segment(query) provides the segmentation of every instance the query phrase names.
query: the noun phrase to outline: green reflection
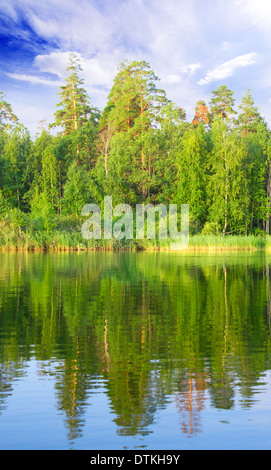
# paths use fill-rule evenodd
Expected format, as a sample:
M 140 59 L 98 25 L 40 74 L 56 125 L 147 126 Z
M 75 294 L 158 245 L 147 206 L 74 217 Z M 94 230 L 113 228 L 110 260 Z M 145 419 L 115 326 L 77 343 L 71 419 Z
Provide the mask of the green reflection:
M 38 372 L 41 376 L 50 374 L 54 379 L 58 410 L 62 411 L 71 441 L 81 436 L 84 429 L 84 414 L 91 401 L 91 394 L 103 385 L 119 435 L 144 435 L 149 433 L 157 411 L 166 407 L 169 396 L 174 396 L 182 432 L 190 435 L 201 431 L 201 413 L 208 399 L 215 408 L 230 409 L 235 406 L 237 390 L 241 396 L 243 408 L 253 406 L 254 388 L 259 382 L 264 371 L 270 369 L 270 323 L 271 313 L 269 258 L 263 254 L 209 255 L 185 255 L 160 253 L 82 253 L 78 254 L 0 254 L 0 414 L 5 408 L 6 398 L 13 392 L 13 380 L 25 374 L 28 361 L 33 358 L 38 362 Z

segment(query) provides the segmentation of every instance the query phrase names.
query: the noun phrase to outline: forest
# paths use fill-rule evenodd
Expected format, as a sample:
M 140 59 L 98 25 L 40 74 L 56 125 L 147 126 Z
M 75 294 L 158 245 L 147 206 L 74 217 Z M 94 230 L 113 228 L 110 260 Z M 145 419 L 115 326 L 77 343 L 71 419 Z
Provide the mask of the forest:
M 265 239 L 270 232 L 271 179 L 270 158 L 270 130 L 254 101 L 251 90 L 244 91 L 240 104 L 236 107 L 233 91 L 223 84 L 211 93 L 209 104 L 202 100 L 196 103 L 194 117 L 191 123 L 187 118 L 185 109 L 168 99 L 164 90 L 159 88 L 159 79 L 146 61 L 126 61 L 120 64 L 104 109 L 100 110 L 93 106 L 80 77 L 82 69 L 77 54 L 70 54 L 65 81 L 59 89 L 59 100 L 51 123 L 39 122 L 39 131 L 33 140 L 27 128 L 17 119 L 7 97 L 0 91 L 0 247 L 7 248 L 42 249 L 117 248 L 119 241 L 83 240 L 80 229 L 83 221 L 81 210 L 86 203 L 96 203 L 102 208 L 105 195 L 113 196 L 113 204 L 126 203 L 133 207 L 141 203 L 160 204 L 190 204 L 190 236 L 218 238 L 223 243 L 231 237 Z M 144 248 L 144 243 L 122 240 L 120 246 Z M 158 246 L 159 240 L 151 244 Z

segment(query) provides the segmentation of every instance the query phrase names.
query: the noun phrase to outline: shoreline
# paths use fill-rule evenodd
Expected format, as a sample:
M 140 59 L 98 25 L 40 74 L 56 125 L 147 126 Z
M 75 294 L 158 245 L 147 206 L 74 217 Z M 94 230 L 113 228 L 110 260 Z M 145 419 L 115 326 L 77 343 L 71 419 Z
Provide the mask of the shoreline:
M 215 235 L 195 235 L 190 237 L 189 246 L 183 249 L 171 248 L 171 240 L 161 242 L 152 240 L 132 241 L 101 240 L 99 243 L 93 240 L 90 244 L 72 243 L 65 245 L 54 243 L 54 242 L 38 246 L 34 243 L 30 243 L 16 240 L 17 243 L 5 244 L 0 245 L 0 252 L 5 253 L 27 252 L 30 253 L 63 253 L 86 252 L 135 252 L 184 253 L 201 253 L 260 252 L 271 253 L 271 236 L 228 236 L 224 237 Z

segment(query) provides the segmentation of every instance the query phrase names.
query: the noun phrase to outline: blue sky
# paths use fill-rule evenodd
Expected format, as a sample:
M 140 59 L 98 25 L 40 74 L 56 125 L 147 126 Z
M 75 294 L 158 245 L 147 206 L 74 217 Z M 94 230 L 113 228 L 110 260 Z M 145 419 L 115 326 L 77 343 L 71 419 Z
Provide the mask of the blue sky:
M 228 86 L 234 93 L 237 109 L 244 91 L 250 88 L 256 104 L 270 126 L 271 116 L 271 63 L 270 59 L 271 27 L 271 0 L 73 0 L 0 0 L 0 87 L 22 123 L 34 134 L 41 119 L 52 122 L 58 97 L 58 87 L 63 83 L 69 50 L 78 53 L 83 68 L 82 77 L 93 105 L 103 108 L 119 64 L 125 60 L 146 60 L 161 80 L 160 85 L 166 91 L 168 98 L 187 111 L 188 117 L 192 119 L 196 102 L 202 99 L 209 103 L 211 91 L 222 85 Z

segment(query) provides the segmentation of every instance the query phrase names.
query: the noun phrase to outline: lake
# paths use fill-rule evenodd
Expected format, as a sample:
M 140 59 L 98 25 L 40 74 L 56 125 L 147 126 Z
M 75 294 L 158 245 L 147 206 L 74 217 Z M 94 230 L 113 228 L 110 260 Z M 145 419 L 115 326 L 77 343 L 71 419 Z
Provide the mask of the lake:
M 271 295 L 271 257 L 263 253 L 214 254 L 154 253 L 80 253 L 58 254 L 0 253 L 0 449 L 111 449 L 178 449 L 182 450 L 205 449 L 271 449 L 271 443 Z

